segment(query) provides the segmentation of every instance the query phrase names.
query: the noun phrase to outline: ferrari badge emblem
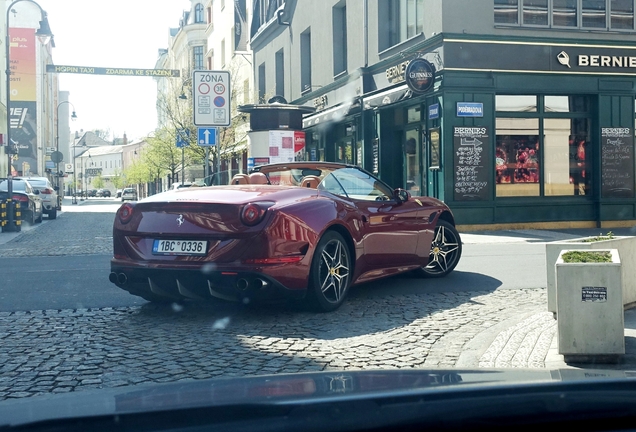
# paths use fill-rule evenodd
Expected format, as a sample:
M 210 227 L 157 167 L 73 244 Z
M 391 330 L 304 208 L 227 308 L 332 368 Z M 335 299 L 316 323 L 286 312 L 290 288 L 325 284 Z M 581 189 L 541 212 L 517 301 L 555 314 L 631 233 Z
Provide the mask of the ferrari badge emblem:
M 181 227 L 184 222 L 183 216 L 181 213 L 177 219 L 176 218 L 179 227 Z

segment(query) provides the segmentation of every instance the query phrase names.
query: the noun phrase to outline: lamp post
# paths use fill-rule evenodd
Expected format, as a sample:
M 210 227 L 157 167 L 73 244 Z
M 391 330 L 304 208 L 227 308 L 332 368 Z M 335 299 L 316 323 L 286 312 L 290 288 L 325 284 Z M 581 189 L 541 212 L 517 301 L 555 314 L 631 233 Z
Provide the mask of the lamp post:
M 56 151 L 59 155 L 59 108 L 64 104 L 69 104 L 73 109 L 71 117 L 72 121 L 76 120 L 77 116 L 75 110 L 74 105 L 68 101 L 62 101 L 57 105 L 56 112 Z M 56 164 L 56 184 L 58 196 L 58 201 L 57 206 L 60 207 L 61 198 L 60 197 L 60 177 L 59 160 Z M 64 192 L 62 190 L 62 195 Z
M 14 213 L 14 209 L 12 201 L 13 189 L 13 177 L 11 168 L 13 151 L 11 137 L 10 95 L 10 77 L 11 73 L 10 66 L 10 45 L 9 24 L 10 12 L 16 12 L 12 9 L 15 4 L 26 1 L 35 5 L 40 9 L 42 19 L 39 23 L 40 25 L 35 34 L 42 44 L 47 44 L 52 35 L 49 27 L 47 15 L 40 5 L 33 0 L 15 0 L 7 7 L 5 24 L 6 28 L 5 43 L 6 71 L 6 105 L 7 113 L 6 117 L 7 121 L 6 127 L 7 129 L 6 133 L 7 141 L 6 145 L 8 166 L 7 182 L 8 196 L 7 216 L 8 222 L 7 231 L 15 231 L 16 229 Z
M 77 175 L 76 154 L 76 150 L 77 146 L 74 145 L 73 148 L 73 197 L 72 204 L 77 204 L 77 196 L 76 198 L 77 192 Z M 82 148 L 86 148 L 86 144 L 85 141 L 82 145 Z

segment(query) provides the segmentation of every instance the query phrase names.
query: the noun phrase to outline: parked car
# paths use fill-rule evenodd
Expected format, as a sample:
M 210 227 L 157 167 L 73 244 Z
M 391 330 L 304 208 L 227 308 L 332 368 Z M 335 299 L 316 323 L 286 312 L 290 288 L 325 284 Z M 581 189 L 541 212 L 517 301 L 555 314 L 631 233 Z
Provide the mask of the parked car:
M 132 188 L 124 188 L 121 195 L 121 201 L 123 202 L 126 200 L 137 200 L 137 193 L 136 189 Z
M 27 180 L 33 189 L 40 191 L 40 198 L 42 199 L 43 211 L 47 215 L 49 219 L 56 219 L 58 210 L 61 210 L 61 206 L 59 200 L 57 192 L 47 177 L 22 177 L 17 179 L 22 179 Z
M 33 189 L 31 185 L 27 180 L 19 179 L 14 179 L 12 182 L 12 199 L 18 201 L 20 204 L 20 211 L 22 220 L 32 225 L 36 223 L 42 222 L 43 212 L 43 205 L 39 190 Z M 5 180 L 0 183 L 0 200 L 4 200 L 8 199 L 8 182 Z
M 115 197 L 117 198 L 121 198 L 122 193 L 122 189 L 117 189 L 116 192 Z
M 103 189 L 97 189 L 96 196 L 99 197 L 111 197 L 111 193 L 110 190 L 101 188 Z
M 87 197 L 96 197 L 97 195 L 97 189 L 91 189 L 87 190 Z
M 439 278 L 450 273 L 459 262 L 462 247 L 451 210 L 439 200 L 428 197 L 413 197 L 405 189 L 393 189 L 381 180 L 356 166 L 322 162 L 297 162 L 259 166 L 251 175 L 240 174 L 227 186 L 185 188 L 154 195 L 135 203 L 123 203 L 115 217 L 113 233 L 114 251 L 109 279 L 119 287 L 151 301 L 167 301 L 174 299 L 217 297 L 225 300 L 246 301 L 284 297 L 303 298 L 317 311 L 333 311 L 342 304 L 351 285 L 369 281 L 390 275 L 413 270 L 423 276 Z

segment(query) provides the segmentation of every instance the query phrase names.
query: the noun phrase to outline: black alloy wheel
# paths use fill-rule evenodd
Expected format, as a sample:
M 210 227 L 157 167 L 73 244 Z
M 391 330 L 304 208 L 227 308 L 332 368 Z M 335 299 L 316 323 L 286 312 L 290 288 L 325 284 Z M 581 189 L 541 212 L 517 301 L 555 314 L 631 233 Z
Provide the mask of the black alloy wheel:
M 346 242 L 340 234 L 334 231 L 328 231 L 320 240 L 316 247 L 311 266 L 308 291 L 308 299 L 313 309 L 322 312 L 334 311 L 341 306 L 345 299 L 351 282 L 352 271 L 351 254 Z
M 418 270 L 422 276 L 436 278 L 443 277 L 451 273 L 458 263 L 462 252 L 462 246 L 460 236 L 455 227 L 450 223 L 440 219 L 437 223 L 431 244 L 431 248 L 428 265 Z

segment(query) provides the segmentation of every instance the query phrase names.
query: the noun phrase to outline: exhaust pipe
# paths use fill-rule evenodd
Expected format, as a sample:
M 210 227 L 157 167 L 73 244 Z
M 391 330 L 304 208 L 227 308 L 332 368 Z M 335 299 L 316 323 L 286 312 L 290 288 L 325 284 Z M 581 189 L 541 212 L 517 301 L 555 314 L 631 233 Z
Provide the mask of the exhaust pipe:
M 249 285 L 247 280 L 243 278 L 242 278 L 237 281 L 236 285 L 239 290 L 245 290 L 247 289 Z
M 114 284 L 118 283 L 117 282 L 117 274 L 115 272 L 111 272 L 109 275 L 109 281 Z
M 126 284 L 128 279 L 125 273 L 119 273 L 117 276 L 117 283 L 122 286 Z
M 264 289 L 268 284 L 268 282 L 262 279 L 258 278 L 254 280 L 253 285 L 256 289 Z

